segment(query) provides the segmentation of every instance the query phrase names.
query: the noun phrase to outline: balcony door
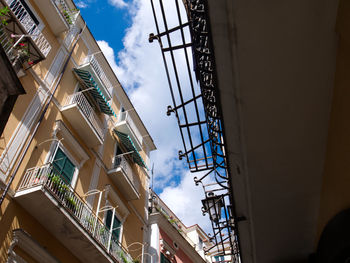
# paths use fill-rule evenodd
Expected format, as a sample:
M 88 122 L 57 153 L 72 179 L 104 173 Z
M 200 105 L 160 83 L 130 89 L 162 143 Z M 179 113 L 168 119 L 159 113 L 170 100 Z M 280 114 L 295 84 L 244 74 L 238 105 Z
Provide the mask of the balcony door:
M 58 147 L 52 162 L 55 172 L 56 173 L 60 174 L 61 178 L 63 179 L 65 183 L 70 184 L 71 184 L 76 168 L 76 167 L 73 163 L 63 151 L 62 149 Z
M 119 242 L 120 238 L 121 222 L 117 217 L 118 216 L 114 216 L 114 220 L 112 230 L 112 239 L 114 239 Z M 112 210 L 108 210 L 107 213 L 105 223 L 109 230 L 111 227 L 111 223 L 113 214 Z

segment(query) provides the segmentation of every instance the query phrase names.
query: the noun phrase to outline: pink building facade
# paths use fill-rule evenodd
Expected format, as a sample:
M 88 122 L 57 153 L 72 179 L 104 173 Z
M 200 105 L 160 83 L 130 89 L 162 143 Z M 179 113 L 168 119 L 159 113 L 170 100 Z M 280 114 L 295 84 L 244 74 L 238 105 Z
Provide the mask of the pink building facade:
M 151 192 L 152 200 L 150 205 L 149 226 L 150 231 L 148 243 L 148 256 L 146 262 L 155 263 L 206 263 L 211 262 L 210 257 L 206 256 L 204 252 L 205 247 L 210 245 L 209 238 L 198 225 L 187 227 L 176 216 L 155 193 Z

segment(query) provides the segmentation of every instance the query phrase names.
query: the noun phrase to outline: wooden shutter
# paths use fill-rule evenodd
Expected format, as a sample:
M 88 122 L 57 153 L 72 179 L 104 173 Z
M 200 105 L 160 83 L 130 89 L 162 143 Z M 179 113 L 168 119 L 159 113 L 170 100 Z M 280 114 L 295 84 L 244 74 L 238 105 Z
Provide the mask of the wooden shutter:
M 64 181 L 68 184 L 70 184 L 72 180 L 75 171 L 75 167 L 74 165 L 60 148 L 58 148 L 54 158 L 53 165 L 55 169 L 55 171 L 59 173 Z

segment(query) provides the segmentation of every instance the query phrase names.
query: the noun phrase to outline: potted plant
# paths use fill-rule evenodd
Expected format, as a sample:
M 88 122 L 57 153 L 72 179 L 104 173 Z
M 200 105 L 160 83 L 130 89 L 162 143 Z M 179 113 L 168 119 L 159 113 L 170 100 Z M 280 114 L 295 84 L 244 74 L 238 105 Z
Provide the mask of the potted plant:
M 72 19 L 70 13 L 66 10 L 64 8 L 62 12 L 68 24 L 71 25 L 73 24 Z
M 121 259 L 123 262 L 124 263 L 128 263 L 128 261 L 123 251 L 121 250 L 119 253 L 119 255 Z
M 93 216 L 89 215 L 90 216 L 85 216 L 85 225 L 90 231 L 94 231 L 93 230 L 95 219 Z
M 48 176 L 49 181 L 51 184 L 50 189 L 51 187 L 51 190 L 60 197 L 66 196 L 65 195 L 67 191 L 68 193 L 69 187 L 62 181 L 61 176 L 50 173 Z
M 0 18 L 1 22 L 0 26 L 1 24 L 0 29 L 3 25 L 4 26 L 8 24 L 7 20 L 8 21 L 5 17 L 9 12 L 11 10 L 6 6 L 0 9 Z
M 71 196 L 66 196 L 65 199 L 68 210 L 69 208 L 74 214 L 77 210 L 77 203 L 75 199 Z

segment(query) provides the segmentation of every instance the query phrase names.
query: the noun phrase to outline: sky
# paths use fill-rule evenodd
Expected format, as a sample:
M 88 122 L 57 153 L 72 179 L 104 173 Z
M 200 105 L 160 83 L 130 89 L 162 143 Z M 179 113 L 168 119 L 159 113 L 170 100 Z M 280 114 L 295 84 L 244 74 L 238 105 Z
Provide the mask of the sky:
M 151 160 L 154 164 L 154 171 L 153 188 L 176 215 L 188 226 L 198 223 L 206 232 L 210 232 L 210 223 L 207 217 L 202 215 L 201 208 L 201 201 L 204 197 L 203 187 L 195 186 L 193 179 L 195 175 L 189 172 L 185 159 L 179 161 L 177 152 L 183 148 L 179 130 L 175 117 L 166 115 L 167 106 L 172 104 L 167 80 L 158 42 L 148 43 L 148 35 L 156 31 L 151 8 L 150 0 L 74 0 L 88 26 L 115 73 L 155 142 L 157 150 L 151 153 Z

